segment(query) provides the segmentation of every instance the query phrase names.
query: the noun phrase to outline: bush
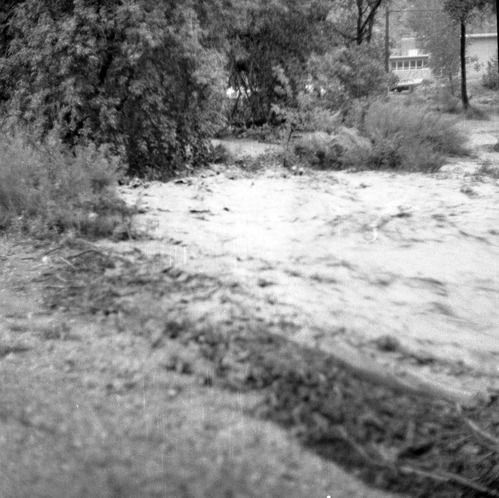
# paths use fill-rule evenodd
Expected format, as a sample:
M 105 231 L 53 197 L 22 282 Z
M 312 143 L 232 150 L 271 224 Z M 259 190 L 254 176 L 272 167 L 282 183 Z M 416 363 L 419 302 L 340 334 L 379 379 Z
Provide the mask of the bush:
M 33 0 L 29 2 L 17 2 L 10 10 L 8 28 L 9 44 L 4 56 L 0 56 L 0 102 L 11 123 L 23 126 L 28 125 L 39 139 L 44 139 L 48 133 L 55 132 L 66 145 L 73 147 L 84 141 L 110 145 L 115 154 L 119 154 L 128 167 L 131 174 L 143 176 L 158 171 L 165 177 L 173 175 L 186 165 L 197 166 L 206 162 L 207 139 L 222 122 L 222 106 L 226 76 L 224 71 L 225 57 L 209 45 L 197 15 L 189 1 L 167 2 L 110 2 Z
M 308 92 L 302 91 L 298 93 L 296 107 L 283 107 L 273 104 L 272 109 L 276 117 L 283 122 L 282 128 L 290 130 L 312 131 L 330 133 L 334 132 L 341 123 L 341 113 L 332 111 L 326 107 L 319 97 Z
M 229 151 L 224 145 L 220 143 L 216 143 L 211 145 L 208 159 L 210 163 L 217 164 L 226 164 L 234 162 L 234 159 L 232 155 Z
M 456 126 L 456 122 L 418 106 L 377 101 L 368 108 L 363 119 L 362 136 L 356 129 L 340 127 L 333 133 L 318 132 L 307 134 L 295 142 L 293 151 L 294 159 L 288 154 L 285 159 L 289 165 L 301 160 L 318 169 L 339 169 L 350 168 L 393 169 L 407 171 L 437 171 L 444 163 L 447 155 L 465 155 L 469 152 L 464 146 L 465 139 Z
M 485 88 L 493 90 L 499 90 L 499 84 L 498 63 L 498 59 L 497 55 L 491 59 L 487 64 L 487 69 L 485 73 L 482 78 L 482 83 Z
M 360 136 L 356 130 L 342 127 L 332 134 L 321 132 L 311 133 L 297 141 L 294 146 L 294 154 L 302 161 L 304 161 L 313 167 L 321 169 L 343 169 L 362 164 L 366 158 L 370 157 L 371 151 L 371 146 L 368 140 Z
M 435 89 L 435 94 L 433 99 L 435 110 L 440 112 L 452 114 L 457 114 L 461 112 L 462 106 L 460 98 L 455 95 L 450 87 L 447 85 Z
M 496 166 L 489 161 L 488 162 L 484 162 L 473 175 L 473 176 L 478 177 L 482 177 L 484 176 L 499 180 L 499 167 Z
M 372 141 L 373 147 L 367 166 L 373 168 L 387 168 L 411 171 L 437 171 L 443 164 L 447 155 L 465 155 L 469 152 L 464 146 L 465 138 L 456 126 L 456 122 L 432 112 L 426 108 L 397 105 L 385 102 L 378 102 L 370 106 L 365 116 L 364 133 Z
M 94 146 L 78 147 L 70 154 L 55 140 L 49 140 L 48 146 L 30 142 L 25 135 L 19 133 L 14 135 L 0 134 L 0 228 L 4 229 L 17 227 L 37 236 L 47 236 L 53 234 L 70 233 L 94 237 L 111 235 L 126 227 L 131 211 L 118 196 L 114 189 L 119 177 L 120 171 L 117 159 L 111 156 L 104 148 L 98 149 Z

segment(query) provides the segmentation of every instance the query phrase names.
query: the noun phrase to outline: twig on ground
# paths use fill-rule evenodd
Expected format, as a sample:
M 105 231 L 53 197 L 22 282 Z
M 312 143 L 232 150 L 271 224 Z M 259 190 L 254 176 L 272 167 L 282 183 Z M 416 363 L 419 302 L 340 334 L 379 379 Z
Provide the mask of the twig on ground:
M 55 273 L 52 275 L 57 279 L 62 282 L 66 285 L 68 284 L 68 281 L 62 278 L 59 274 Z
M 455 474 L 447 472 L 431 472 L 406 465 L 401 466 L 394 464 L 379 454 L 376 455 L 376 460 L 372 457 L 358 444 L 350 437 L 343 426 L 335 427 L 336 435 L 351 446 L 366 462 L 373 466 L 394 469 L 394 468 L 404 474 L 411 474 L 439 482 L 449 483 L 453 483 L 493 498 L 499 498 L 499 492 L 488 488 Z M 483 436 L 488 435 L 483 432 Z
M 360 445 L 356 443 L 343 426 L 339 426 L 335 428 L 336 435 L 342 440 L 349 444 L 365 461 L 374 466 L 379 467 L 393 467 L 388 460 L 384 459 L 381 455 L 376 455 L 377 459 L 372 458 Z
M 77 268 L 75 266 L 66 259 L 62 257 L 60 257 L 61 262 L 62 261 L 73 268 Z
M 488 448 L 494 452 L 499 453 L 499 439 L 498 439 L 482 429 L 479 426 L 469 419 L 463 416 L 464 421 L 468 426 L 476 435 L 480 436 L 482 440 L 485 440 Z
M 485 487 L 475 483 L 458 475 L 446 472 L 435 473 L 408 466 L 397 467 L 403 474 L 412 474 L 427 478 L 435 481 L 458 484 L 464 487 L 494 498 L 499 498 L 499 492 Z
M 68 256 L 67 257 L 68 261 L 70 259 L 74 259 L 82 256 L 88 253 L 90 253 L 94 252 L 102 255 L 106 255 L 105 253 L 99 250 L 95 249 L 91 248 L 93 249 L 89 249 L 79 252 L 79 253 Z
M 46 256 L 51 253 L 63 248 L 65 244 L 65 243 L 61 244 L 60 244 L 48 250 L 41 254 L 42 258 L 44 256 Z

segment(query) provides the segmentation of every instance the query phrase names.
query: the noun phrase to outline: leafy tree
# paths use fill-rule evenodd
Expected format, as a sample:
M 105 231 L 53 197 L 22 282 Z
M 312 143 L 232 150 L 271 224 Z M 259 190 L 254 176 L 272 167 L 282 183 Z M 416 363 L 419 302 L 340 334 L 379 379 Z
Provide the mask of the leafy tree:
M 7 117 L 9 124 L 27 124 L 40 139 L 54 132 L 70 147 L 86 141 L 108 145 L 126 161 L 131 173 L 142 174 L 154 169 L 165 175 L 174 174 L 183 164 L 198 165 L 206 158 L 207 139 L 222 123 L 227 83 L 238 91 L 249 121 L 259 125 L 276 119 L 275 104 L 297 108 L 311 70 L 310 61 L 324 57 L 325 64 L 313 67 L 316 76 L 321 66 L 327 75 L 333 71 L 326 54 L 337 64 L 334 75 L 335 89 L 329 91 L 327 102 L 349 102 L 376 91 L 382 80 L 376 71 L 370 73 L 377 61 L 359 47 L 372 45 L 376 14 L 384 0 L 29 0 L 5 0 L 0 7 L 0 112 Z M 353 37 L 350 41 L 332 28 L 331 13 L 341 7 L 346 15 L 351 8 Z
M 315 87 L 325 89 L 324 98 L 328 103 L 330 109 L 347 111 L 353 101 L 379 95 L 386 91 L 390 76 L 386 74 L 382 61 L 382 55 L 380 49 L 374 46 L 363 45 L 352 47 L 340 47 L 321 56 L 317 56 L 311 59 L 309 66 Z
M 388 0 L 341 0 L 336 3 L 329 16 L 330 21 L 334 29 L 344 40 L 347 44 L 354 43 L 358 45 L 365 43 L 371 43 L 373 35 L 376 17 L 380 8 Z
M 466 58 L 466 33 L 467 23 L 471 20 L 478 10 L 482 9 L 488 4 L 488 0 L 445 0 L 444 5 L 444 9 L 457 24 L 458 22 L 460 33 L 460 41 L 459 45 L 460 49 L 461 88 L 461 98 L 463 107 L 466 111 L 469 107 L 469 99 L 467 91 Z
M 497 38 L 498 58 L 496 59 L 498 62 L 497 67 L 498 73 L 499 71 L 499 0 L 490 0 L 490 5 L 491 3 L 492 8 L 495 12 L 496 16 L 496 30 Z
M 454 80 L 458 76 L 460 68 L 460 60 L 459 41 L 460 37 L 459 28 L 455 21 L 443 10 L 439 11 L 435 9 L 432 9 L 427 12 L 414 11 L 409 15 L 408 23 L 416 35 L 417 43 L 420 49 L 427 53 L 431 54 L 429 62 L 431 68 L 434 75 L 448 80 L 451 93 L 454 94 Z M 434 2 L 428 4 L 428 7 L 434 6 Z M 422 6 L 418 3 L 418 7 Z
M 6 96 L 4 110 L 11 123 L 29 124 L 40 139 L 54 130 L 70 147 L 85 139 L 100 144 L 107 143 L 127 161 L 131 173 L 143 174 L 152 169 L 171 175 L 185 163 L 195 165 L 202 161 L 206 150 L 206 138 L 219 123 L 221 114 L 220 104 L 224 90 L 224 57 L 207 42 L 196 11 L 190 1 L 108 0 L 32 0 L 13 6 L 8 25 L 8 51 L 0 59 L 0 86 Z
M 291 103 L 296 98 L 299 84 L 306 72 L 307 62 L 312 53 L 322 53 L 334 45 L 332 36 L 328 31 L 327 16 L 331 6 L 330 1 L 324 0 L 317 1 L 283 0 L 260 0 L 241 3 L 239 12 L 228 30 L 230 85 L 240 93 L 236 102 L 247 114 L 246 121 L 258 125 L 271 121 L 274 116 L 272 109 L 273 104 Z
M 378 50 L 361 50 L 356 47 L 374 45 L 374 30 L 376 15 L 385 0 L 277 0 L 269 1 L 259 0 L 240 4 L 239 14 L 228 31 L 230 70 L 230 85 L 240 92 L 235 104 L 247 114 L 242 113 L 245 120 L 258 125 L 268 122 L 278 122 L 283 113 L 275 113 L 275 108 L 299 108 L 306 87 L 311 84 L 317 87 L 319 79 L 324 90 L 328 86 L 327 100 L 339 102 L 342 108 L 364 90 L 359 90 L 366 80 L 364 73 L 374 68 L 372 82 L 384 81 L 382 88 L 386 86 L 385 76 L 378 78 Z M 338 63 L 336 74 L 332 75 L 332 60 Z M 369 92 L 376 92 L 378 87 L 369 86 Z M 320 76 L 320 70 L 324 70 L 324 75 Z

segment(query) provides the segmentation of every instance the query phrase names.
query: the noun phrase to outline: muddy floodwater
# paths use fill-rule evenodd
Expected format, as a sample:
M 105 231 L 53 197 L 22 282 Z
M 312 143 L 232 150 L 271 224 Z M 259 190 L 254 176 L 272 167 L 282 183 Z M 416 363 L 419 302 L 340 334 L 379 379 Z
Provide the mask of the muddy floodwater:
M 300 176 L 277 166 L 259 174 L 245 175 L 215 165 L 211 171 L 175 182 L 147 184 L 122 190 L 126 199 L 142 208 L 134 223 L 149 234 L 149 239 L 118 243 L 102 242 L 124 252 L 139 249 L 147 254 L 162 254 L 172 264 L 189 273 L 210 275 L 220 279 L 221 292 L 204 305 L 193 305 L 193 312 L 203 316 L 215 313 L 230 296 L 231 285 L 243 290 L 237 294 L 238 309 L 247 310 L 247 319 L 275 322 L 282 332 L 297 341 L 333 352 L 339 347 L 358 352 L 401 374 L 408 373 L 434 379 L 455 389 L 499 389 L 499 180 L 491 176 L 475 174 L 482 165 L 499 168 L 499 155 L 491 150 L 499 135 L 498 117 L 486 122 L 463 121 L 473 149 L 473 158 L 453 159 L 437 174 L 374 172 L 340 172 L 306 171 Z M 270 146 L 248 141 L 225 143 L 237 155 L 256 155 Z

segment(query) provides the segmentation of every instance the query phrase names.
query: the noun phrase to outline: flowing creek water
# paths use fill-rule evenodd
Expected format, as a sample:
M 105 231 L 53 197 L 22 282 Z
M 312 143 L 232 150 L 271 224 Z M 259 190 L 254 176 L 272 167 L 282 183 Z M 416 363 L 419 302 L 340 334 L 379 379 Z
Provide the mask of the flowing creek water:
M 497 140 L 499 125 L 496 115 L 490 122 L 464 121 L 475 156 L 471 158 L 453 159 L 437 174 L 374 172 L 333 172 L 311 171 L 299 176 L 278 167 L 253 175 L 238 174 L 229 169 L 215 168 L 200 175 L 167 183 L 151 183 L 122 190 L 127 201 L 142 206 L 134 224 L 151 236 L 145 240 L 101 244 L 126 253 L 138 249 L 147 254 L 163 254 L 167 262 L 189 273 L 209 275 L 220 280 L 220 292 L 203 303 L 197 301 L 189 307 L 191 313 L 203 320 L 218 314 L 228 300 L 238 304 L 231 314 L 242 320 L 261 320 L 301 343 L 330 351 L 357 352 L 402 376 L 410 374 L 432 379 L 457 390 L 499 389 L 499 179 L 474 174 L 483 163 L 499 168 L 499 155 L 491 150 Z M 268 151 L 269 146 L 249 141 L 224 143 L 234 154 L 255 156 Z M 239 287 L 237 295 L 229 289 Z

